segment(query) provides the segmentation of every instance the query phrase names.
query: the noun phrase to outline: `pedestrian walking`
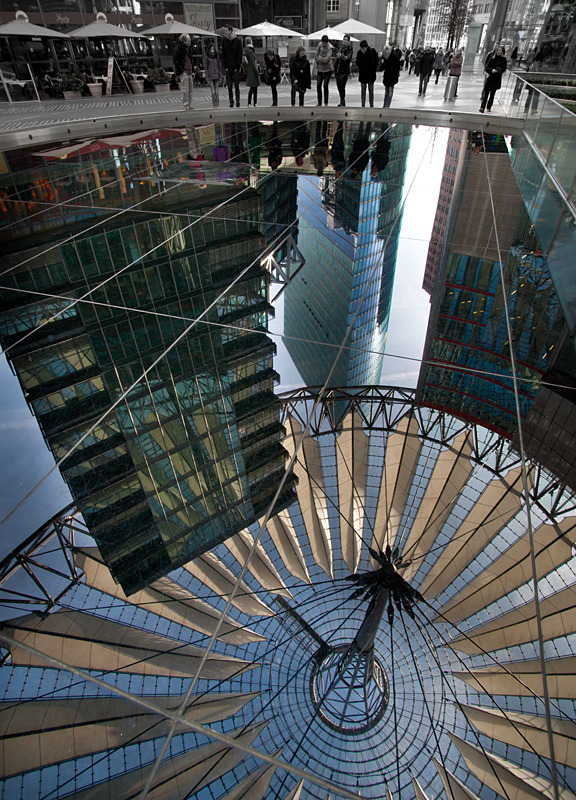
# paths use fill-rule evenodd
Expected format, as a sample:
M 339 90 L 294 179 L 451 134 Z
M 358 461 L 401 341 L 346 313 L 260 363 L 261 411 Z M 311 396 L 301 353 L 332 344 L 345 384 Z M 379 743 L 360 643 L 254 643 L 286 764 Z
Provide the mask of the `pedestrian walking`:
M 450 64 L 449 71 L 449 77 L 457 77 L 456 90 L 454 97 L 457 97 L 458 85 L 462 70 L 463 60 L 463 56 L 462 49 L 458 48 L 452 57 Z
M 485 62 L 485 80 L 481 98 L 481 102 L 479 112 L 484 113 L 485 109 L 490 112 L 492 107 L 496 91 L 501 88 L 501 80 L 502 74 L 507 70 L 507 62 L 501 46 L 497 45 L 492 53 L 490 53 Z
M 434 57 L 430 47 L 426 47 L 420 58 L 419 71 L 419 89 L 418 96 L 425 96 L 428 83 L 433 69 Z
M 228 90 L 230 108 L 234 107 L 234 94 L 235 96 L 236 107 L 240 107 L 240 90 L 239 86 L 240 74 L 240 70 L 242 63 L 242 44 L 240 40 L 236 35 L 232 26 L 226 26 L 225 33 L 225 37 L 222 43 L 222 62 L 226 75 L 226 79 Z
M 305 48 L 301 45 L 296 51 L 290 62 L 291 98 L 291 105 L 295 106 L 296 95 L 299 95 L 299 105 L 304 106 L 304 97 L 306 90 L 311 87 L 311 76 L 310 63 L 307 58 Z
M 346 89 L 346 85 L 350 72 L 351 60 L 353 52 L 349 34 L 344 36 L 336 55 L 334 72 L 335 72 L 337 86 L 340 100 L 339 107 L 344 107 L 346 104 L 345 99 Z
M 394 86 L 398 83 L 400 71 L 400 62 L 396 54 L 388 45 L 382 52 L 381 66 L 383 70 L 383 82 L 385 89 L 385 94 L 383 107 L 390 107 L 394 90 Z
M 369 47 L 366 40 L 362 40 L 360 44 L 360 48 L 356 55 L 356 63 L 358 70 L 358 75 L 361 88 L 361 105 L 365 108 L 366 98 L 366 90 L 368 89 L 369 106 L 374 108 L 374 86 L 378 62 L 378 55 L 374 48 Z
M 441 47 L 436 54 L 433 65 L 433 69 L 436 77 L 435 84 L 438 84 L 439 77 L 443 70 L 444 66 L 444 55 L 443 50 Z
M 278 106 L 278 96 L 277 87 L 281 80 L 281 61 L 279 55 L 274 50 L 270 49 L 266 51 L 264 58 L 264 81 L 270 86 L 272 95 L 272 106 Z
M 416 55 L 414 50 L 412 50 L 409 55 L 409 75 L 410 75 L 415 67 L 415 65 Z
M 185 110 L 191 110 L 192 108 L 194 77 L 194 71 L 193 58 L 191 46 L 191 39 L 189 34 L 182 34 L 179 39 L 173 55 L 173 61 L 175 74 L 179 81 L 182 93 L 183 106 Z
M 409 60 L 410 52 L 411 52 L 410 48 L 406 48 L 403 55 L 403 66 L 404 70 L 409 69 Z
M 252 38 L 248 36 L 245 40 L 244 55 L 246 59 L 246 86 L 249 88 L 247 105 L 256 107 L 257 101 L 258 88 L 260 84 L 259 70 Z
M 324 35 L 317 47 L 315 59 L 316 68 L 317 90 L 317 106 L 322 106 L 322 101 L 324 101 L 324 105 L 327 106 L 329 97 L 329 83 L 332 73 L 332 61 L 333 49 L 330 43 L 327 35 Z
M 219 107 L 219 87 L 222 76 L 222 70 L 219 58 L 215 47 L 212 43 L 209 47 L 207 52 L 204 57 L 204 72 L 206 80 L 211 90 L 212 103 L 213 107 Z

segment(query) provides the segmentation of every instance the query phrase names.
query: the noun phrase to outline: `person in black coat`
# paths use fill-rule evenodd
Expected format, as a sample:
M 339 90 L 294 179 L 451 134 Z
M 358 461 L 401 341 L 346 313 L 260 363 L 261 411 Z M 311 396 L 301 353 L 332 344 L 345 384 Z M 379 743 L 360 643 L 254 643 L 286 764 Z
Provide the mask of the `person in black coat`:
M 232 26 L 227 26 L 225 36 L 222 43 L 222 61 L 226 75 L 226 79 L 228 90 L 230 108 L 234 107 L 233 87 L 235 91 L 236 108 L 240 106 L 240 91 L 239 84 L 243 53 L 242 42 L 235 34 Z
M 491 111 L 496 91 L 501 88 L 501 77 L 507 68 L 507 62 L 503 53 L 503 49 L 499 44 L 487 58 L 485 64 L 485 80 L 481 98 L 481 102 L 479 111 L 484 114 L 484 110 Z
M 192 109 L 193 90 L 194 84 L 194 66 L 190 34 L 182 34 L 179 38 L 178 42 L 173 54 L 173 61 L 175 74 L 180 84 L 182 91 L 183 106 L 187 111 Z
M 400 71 L 400 61 L 396 54 L 392 51 L 390 47 L 385 47 L 382 53 L 382 61 L 380 66 L 383 68 L 383 81 L 385 88 L 385 94 L 383 107 L 390 107 L 394 90 L 394 86 L 398 83 Z
M 272 95 L 272 106 L 278 106 L 278 98 L 277 87 L 281 80 L 281 61 L 279 56 L 274 50 L 270 49 L 266 51 L 264 56 L 265 68 L 265 82 L 270 86 Z
M 350 36 L 345 34 L 336 54 L 334 69 L 340 100 L 339 107 L 345 106 L 345 101 L 346 85 L 350 72 L 351 60 L 353 53 L 352 45 L 350 43 Z
M 366 96 L 366 90 L 368 87 L 369 103 L 370 107 L 374 107 L 374 83 L 376 79 L 376 72 L 378 61 L 378 56 L 375 49 L 368 46 L 367 40 L 363 40 L 360 44 L 360 48 L 356 56 L 356 63 L 358 70 L 358 75 L 361 86 L 361 105 L 365 108 Z
M 311 87 L 311 76 L 310 63 L 307 58 L 305 48 L 300 46 L 290 61 L 291 99 L 291 106 L 295 105 L 296 94 L 298 93 L 300 106 L 304 106 L 304 95 L 306 90 Z
M 418 96 L 425 96 L 428 83 L 433 70 L 434 55 L 430 47 L 426 47 L 420 59 L 419 72 L 419 89 Z

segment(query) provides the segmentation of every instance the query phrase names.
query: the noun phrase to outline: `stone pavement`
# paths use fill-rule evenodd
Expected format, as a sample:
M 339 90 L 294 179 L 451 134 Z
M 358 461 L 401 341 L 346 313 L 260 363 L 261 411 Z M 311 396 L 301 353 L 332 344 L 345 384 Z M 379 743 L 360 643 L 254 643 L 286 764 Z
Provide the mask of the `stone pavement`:
M 45 100 L 41 102 L 28 102 L 4 103 L 0 117 L 0 134 L 21 133 L 74 123 L 109 119 L 118 123 L 122 118 L 140 116 L 178 113 L 180 120 L 193 121 L 195 111 L 213 110 L 209 87 L 195 88 L 194 112 L 183 112 L 180 92 L 174 91 L 167 94 L 147 93 L 140 95 L 121 94 L 100 98 L 87 97 L 76 100 Z M 444 101 L 445 78 L 441 77 L 437 85 L 433 74 L 425 97 L 418 97 L 418 78 L 403 71 L 394 92 L 391 110 L 412 110 L 418 115 L 422 112 L 440 112 L 438 122 L 448 112 L 453 115 L 478 113 L 483 73 L 477 62 L 473 71 L 464 72 L 460 80 L 457 100 Z M 338 109 L 338 112 L 360 107 L 360 85 L 356 77 L 352 77 L 347 84 L 347 109 Z M 262 113 L 271 106 L 271 93 L 268 86 L 263 85 L 259 88 L 257 109 L 253 113 Z M 238 112 L 228 108 L 227 88 L 223 86 L 220 90 L 220 112 L 226 111 L 227 120 Z M 278 88 L 280 107 L 290 106 L 290 86 L 282 83 Z M 375 88 L 375 108 L 382 110 L 384 91 L 379 73 Z M 330 82 L 329 112 L 335 111 L 338 104 L 338 96 L 334 79 Z M 316 108 L 316 88 L 313 80 L 313 87 L 305 94 L 305 107 Z M 505 110 L 499 102 L 497 93 L 492 115 L 483 115 L 483 120 L 505 115 Z M 246 111 L 247 89 L 241 84 L 241 110 Z M 68 134 L 75 135 L 71 129 Z

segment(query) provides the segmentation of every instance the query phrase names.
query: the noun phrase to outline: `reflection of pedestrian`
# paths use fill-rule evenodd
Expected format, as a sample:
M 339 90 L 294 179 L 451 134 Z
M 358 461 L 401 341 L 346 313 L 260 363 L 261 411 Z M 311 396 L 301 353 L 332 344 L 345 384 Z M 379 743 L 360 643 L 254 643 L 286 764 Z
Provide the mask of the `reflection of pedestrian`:
M 366 89 L 368 88 L 369 103 L 370 107 L 374 107 L 374 83 L 376 79 L 376 70 L 378 62 L 378 56 L 375 49 L 368 46 L 367 40 L 363 40 L 360 44 L 360 48 L 356 55 L 356 63 L 358 70 L 358 76 L 361 87 L 361 105 L 365 108 L 366 98 Z
M 463 55 L 461 49 L 457 49 L 452 58 L 450 63 L 449 74 L 450 77 L 456 77 L 457 79 L 456 88 L 455 92 L 454 97 L 457 97 L 457 93 L 458 89 L 459 79 L 461 75 L 463 62 Z
M 372 152 L 371 171 L 370 169 L 371 177 L 375 180 L 379 178 L 381 173 L 388 165 L 390 158 L 391 143 L 387 136 L 388 129 L 388 125 L 382 125 L 381 133 L 376 142 L 376 146 Z
M 501 88 L 501 77 L 507 68 L 507 61 L 503 54 L 503 48 L 498 44 L 492 53 L 487 57 L 485 65 L 485 81 L 481 98 L 480 112 L 483 113 L 485 109 L 491 111 L 496 91 Z
M 232 26 L 226 26 L 226 32 L 222 44 L 222 61 L 224 69 L 226 73 L 226 79 L 228 90 L 230 107 L 234 106 L 233 88 L 235 93 L 236 107 L 240 107 L 240 90 L 239 85 L 240 73 L 240 69 L 242 62 L 242 45 L 240 40 L 235 34 Z
M 266 81 L 271 88 L 272 98 L 272 106 L 278 106 L 278 98 L 277 87 L 281 80 L 281 63 L 279 55 L 271 49 L 266 51 L 264 56 L 266 75 Z
M 330 152 L 331 158 L 331 163 L 336 177 L 338 178 L 345 171 L 345 151 L 343 138 L 344 130 L 344 123 L 340 120 L 333 137 L 332 147 Z
M 315 141 L 315 145 L 311 160 L 316 170 L 317 176 L 321 177 L 328 163 L 327 120 L 320 120 L 316 122 Z
M 183 106 L 186 111 L 192 109 L 194 71 L 193 60 L 191 45 L 191 39 L 189 34 L 182 34 L 179 39 L 173 55 L 174 71 L 180 83 L 182 91 Z
M 291 97 L 291 105 L 295 106 L 296 95 L 298 94 L 300 107 L 304 105 L 304 96 L 307 89 L 311 87 L 311 77 L 310 64 L 307 58 L 305 48 L 300 46 L 290 61 Z
M 204 67 L 205 77 L 211 89 L 212 103 L 213 107 L 219 107 L 219 86 L 222 75 L 222 71 L 220 61 L 216 49 L 214 45 L 210 45 L 207 52 L 204 57 Z
M 340 100 L 339 107 L 345 106 L 346 85 L 350 72 L 350 68 L 353 51 L 349 35 L 344 35 L 343 39 L 337 52 L 335 62 L 335 73 L 337 86 Z
M 294 121 L 292 122 L 291 137 L 291 150 L 297 166 L 303 166 L 304 158 L 310 147 L 310 132 L 306 123 L 302 123 Z
M 385 94 L 383 107 L 390 107 L 394 90 L 394 86 L 398 83 L 400 71 L 400 62 L 396 54 L 392 51 L 390 47 L 385 47 L 382 53 L 383 79 L 383 83 L 385 87 Z
M 352 149 L 349 158 L 349 170 L 350 176 L 353 180 L 365 170 L 370 160 L 369 150 L 370 144 L 369 138 L 370 134 L 369 122 L 365 133 L 363 127 L 363 123 L 360 123 L 358 132 L 353 142 Z
M 322 106 L 322 98 L 324 101 L 324 105 L 328 106 L 329 90 L 329 83 L 332 72 L 332 48 L 327 35 L 324 35 L 317 47 L 315 60 L 316 66 L 317 90 L 317 106 Z
M 274 171 L 280 166 L 283 160 L 283 154 L 282 143 L 278 136 L 278 122 L 274 120 L 271 134 L 266 143 L 266 147 L 268 151 L 268 164 L 271 170 Z

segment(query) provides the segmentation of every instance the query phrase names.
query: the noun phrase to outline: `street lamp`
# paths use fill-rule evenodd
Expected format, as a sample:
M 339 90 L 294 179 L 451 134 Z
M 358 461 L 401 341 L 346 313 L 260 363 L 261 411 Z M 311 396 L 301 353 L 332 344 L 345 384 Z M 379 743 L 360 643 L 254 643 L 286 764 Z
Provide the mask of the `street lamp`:
M 356 20 L 359 20 L 359 16 L 360 0 L 355 0 L 355 16 Z

